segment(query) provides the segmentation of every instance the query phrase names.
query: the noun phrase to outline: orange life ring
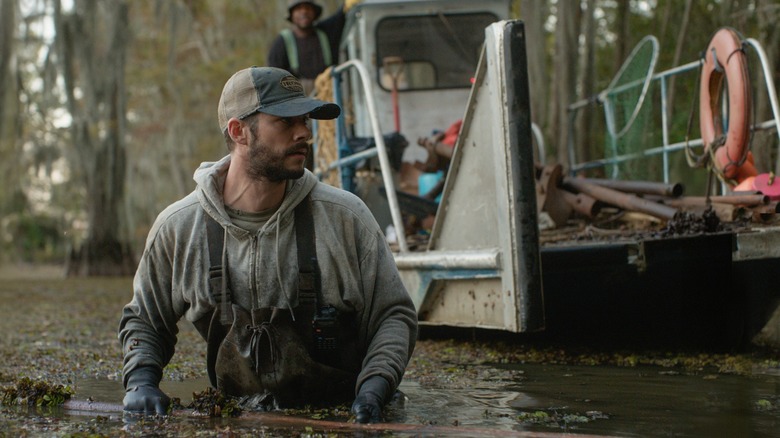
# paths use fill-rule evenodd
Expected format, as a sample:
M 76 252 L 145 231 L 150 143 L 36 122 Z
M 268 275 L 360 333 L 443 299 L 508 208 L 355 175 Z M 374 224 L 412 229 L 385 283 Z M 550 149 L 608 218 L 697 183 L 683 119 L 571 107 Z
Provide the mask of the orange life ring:
M 733 28 L 721 28 L 713 36 L 705 52 L 700 81 L 700 128 L 705 150 L 709 153 L 714 148 L 714 165 L 725 178 L 734 180 L 738 183 L 751 176 L 757 175 L 752 156 L 749 150 L 750 132 L 751 94 L 746 55 L 742 49 L 742 38 Z M 728 124 L 727 133 L 723 133 L 723 119 L 721 98 L 725 79 L 728 87 Z

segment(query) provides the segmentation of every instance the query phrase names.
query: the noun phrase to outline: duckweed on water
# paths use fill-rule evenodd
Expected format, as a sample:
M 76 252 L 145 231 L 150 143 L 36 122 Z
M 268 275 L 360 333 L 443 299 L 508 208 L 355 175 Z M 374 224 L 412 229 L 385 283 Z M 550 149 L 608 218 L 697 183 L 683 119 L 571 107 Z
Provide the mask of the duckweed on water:
M 771 396 L 757 400 L 754 405 L 755 410 L 759 412 L 770 413 L 776 412 L 780 412 L 780 394 Z
M 606 419 L 608 416 L 600 412 L 595 411 L 589 412 L 584 415 L 577 413 L 572 414 L 560 412 L 555 408 L 549 412 L 539 410 L 532 412 L 522 412 L 517 416 L 517 420 L 522 423 L 529 424 L 533 424 L 556 428 L 568 428 L 576 424 L 588 423 L 597 419 Z
M 242 403 L 242 398 L 238 398 L 225 395 L 220 391 L 211 387 L 207 387 L 204 391 L 193 393 L 193 400 L 188 406 L 182 406 L 178 398 L 172 399 L 171 408 L 176 410 L 184 408 L 191 409 L 197 415 L 214 418 L 217 417 L 237 417 L 244 411 Z M 284 409 L 285 415 L 304 416 L 317 420 L 332 420 L 339 419 L 344 420 L 350 418 L 350 410 L 344 405 L 333 408 L 316 409 L 309 407 L 301 409 Z
M 331 408 L 320 408 L 320 409 L 309 407 L 302 409 L 285 409 L 284 411 L 286 415 L 307 417 L 316 420 L 345 421 L 354 419 L 349 407 L 345 405 L 341 405 Z
M 14 385 L 7 386 L 0 389 L 2 393 L 2 404 L 9 406 L 14 405 L 43 406 L 48 407 L 61 405 L 75 393 L 73 389 L 69 386 L 64 386 L 60 384 L 53 384 L 43 381 L 35 381 L 27 377 L 23 377 Z

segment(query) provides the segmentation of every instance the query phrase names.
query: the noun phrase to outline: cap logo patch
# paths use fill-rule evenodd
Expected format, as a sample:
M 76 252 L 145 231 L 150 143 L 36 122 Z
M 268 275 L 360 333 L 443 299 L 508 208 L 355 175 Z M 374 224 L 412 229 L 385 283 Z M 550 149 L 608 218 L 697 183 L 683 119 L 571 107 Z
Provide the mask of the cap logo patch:
M 303 92 L 303 88 L 301 84 L 297 78 L 293 76 L 286 76 L 280 80 L 280 85 L 284 88 L 290 91 L 295 92 Z

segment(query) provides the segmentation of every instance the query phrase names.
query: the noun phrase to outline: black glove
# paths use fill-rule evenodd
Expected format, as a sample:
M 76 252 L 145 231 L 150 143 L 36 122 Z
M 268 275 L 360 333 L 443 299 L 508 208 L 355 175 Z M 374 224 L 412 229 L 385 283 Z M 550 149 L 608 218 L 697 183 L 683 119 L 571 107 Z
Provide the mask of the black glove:
M 126 393 L 123 401 L 124 411 L 148 415 L 166 415 L 170 402 L 170 398 L 157 387 L 161 378 L 159 371 L 151 367 L 142 367 L 134 370 L 128 377 L 126 387 Z
M 352 406 L 352 412 L 356 417 L 356 423 L 374 423 L 381 422 L 381 412 L 391 390 L 389 382 L 384 378 L 380 376 L 373 376 L 364 382 L 361 386 L 357 396 Z

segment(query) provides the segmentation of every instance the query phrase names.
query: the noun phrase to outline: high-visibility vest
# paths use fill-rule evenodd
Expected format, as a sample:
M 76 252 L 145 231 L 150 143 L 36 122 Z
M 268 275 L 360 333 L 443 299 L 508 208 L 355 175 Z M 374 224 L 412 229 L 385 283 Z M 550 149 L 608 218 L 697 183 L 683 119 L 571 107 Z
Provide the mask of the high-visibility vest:
M 300 66 L 300 61 L 298 55 L 296 40 L 292 30 L 288 29 L 283 29 L 281 33 L 284 40 L 287 56 L 292 72 L 297 73 Z M 330 44 L 326 33 L 320 29 L 315 29 L 317 35 L 321 46 L 324 61 L 326 66 L 331 65 L 332 60 Z

